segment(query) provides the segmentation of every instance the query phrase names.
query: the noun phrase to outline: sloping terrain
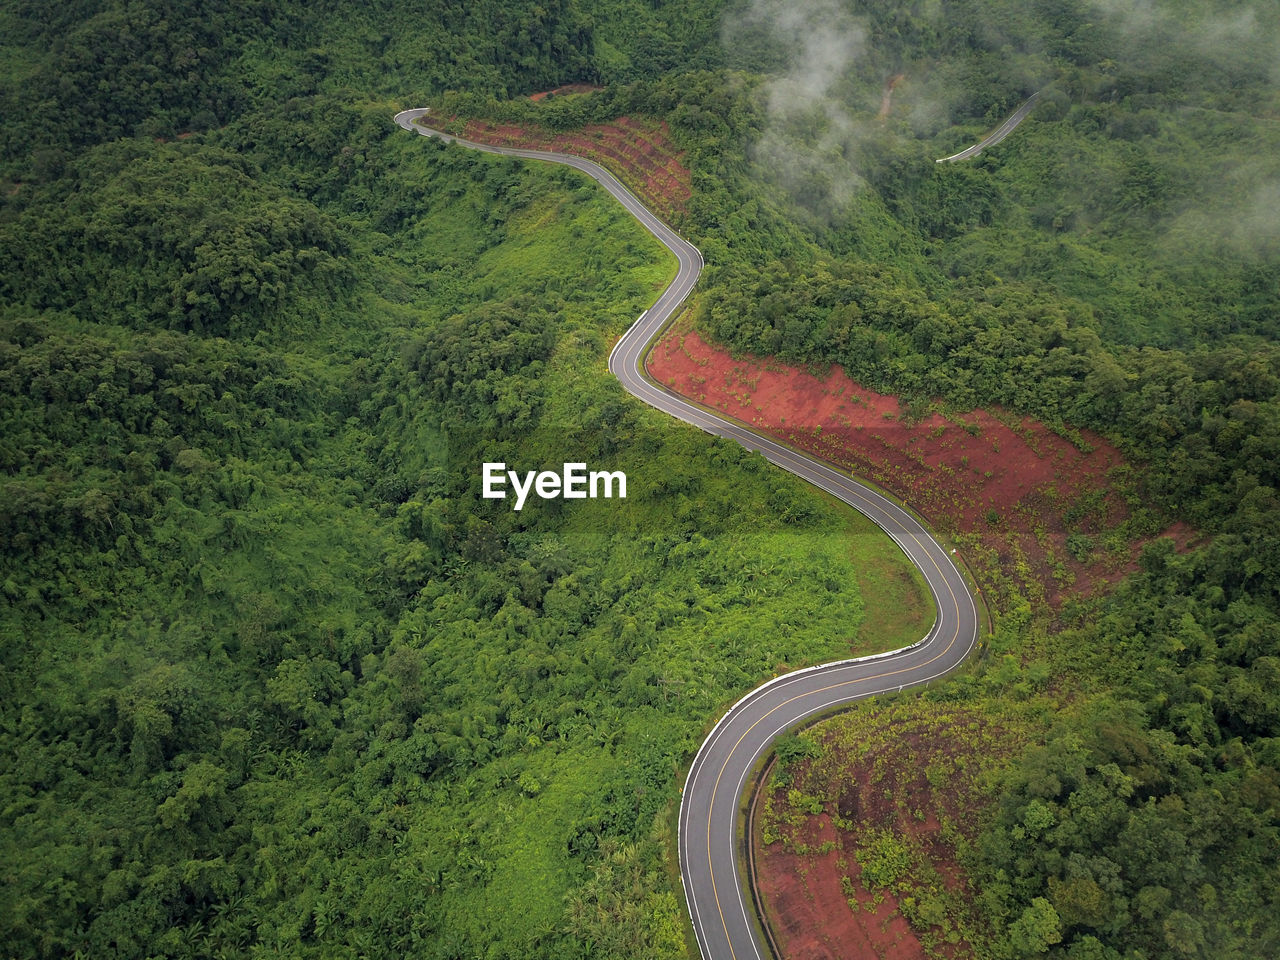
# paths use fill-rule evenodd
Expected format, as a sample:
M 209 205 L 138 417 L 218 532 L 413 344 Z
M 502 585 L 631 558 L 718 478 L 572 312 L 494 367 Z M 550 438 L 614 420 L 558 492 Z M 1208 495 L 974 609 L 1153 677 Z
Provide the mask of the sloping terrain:
M 868 479 L 894 494 L 963 544 L 984 585 L 1005 591 L 1005 581 L 1026 596 L 1041 597 L 1057 608 L 1068 598 L 1088 595 L 1131 571 L 1141 546 L 1154 534 L 1173 535 L 1183 543 L 1192 535 L 1188 527 L 1163 525 L 1140 509 L 1133 470 L 1114 446 L 1092 431 L 1082 431 L 1070 441 L 1031 418 L 996 408 L 957 414 L 903 409 L 897 397 L 865 389 L 834 366 L 822 376 L 769 358 L 737 357 L 704 341 L 696 332 L 673 328 L 657 343 L 648 360 L 649 374 L 672 390 Z
M 479 120 L 467 120 L 461 134 L 464 138 L 485 144 L 568 153 L 597 161 L 614 173 L 648 206 L 669 222 L 684 216 L 691 195 L 690 172 L 685 165 L 684 156 L 672 143 L 665 123 L 626 117 L 607 123 L 590 124 L 570 133 L 555 133 L 535 127 L 492 123 Z

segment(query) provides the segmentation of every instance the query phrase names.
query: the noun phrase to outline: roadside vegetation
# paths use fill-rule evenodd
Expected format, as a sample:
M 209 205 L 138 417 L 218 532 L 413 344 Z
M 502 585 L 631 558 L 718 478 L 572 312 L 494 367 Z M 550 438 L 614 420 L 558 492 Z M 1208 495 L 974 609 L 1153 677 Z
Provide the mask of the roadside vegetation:
M 914 855 L 889 806 L 847 849 L 880 851 L 868 890 L 912 882 L 903 912 L 922 934 L 994 957 L 1249 958 L 1279 953 L 1280 573 L 1277 166 L 1280 148 L 1273 19 L 1241 2 L 814 4 L 752 2 L 468 4 L 104 3 L 0 6 L 0 743 L 0 938 L 13 956 L 685 956 L 689 948 L 669 826 L 683 766 L 719 710 L 774 671 L 900 641 L 916 620 L 880 626 L 870 602 L 931 615 L 865 525 L 759 460 L 634 404 L 603 369 L 609 346 L 671 273 L 663 253 L 592 185 L 569 171 L 474 155 L 406 134 L 389 122 L 396 109 L 429 102 L 447 116 L 565 135 L 624 117 L 662 135 L 660 159 L 688 170 L 690 194 L 672 213 L 709 261 L 691 321 L 728 347 L 823 369 L 832 363 L 912 409 L 1003 406 L 1060 431 L 1098 430 L 1137 463 L 1144 511 L 1195 526 L 1206 543 L 1186 553 L 1161 540 L 1114 592 L 1047 614 L 1014 588 L 1003 594 L 988 655 L 961 679 L 890 709 L 923 739 L 949 740 L 948 764 L 980 751 L 979 776 L 959 776 L 903 809 L 949 819 L 970 892 L 963 903 Z M 629 473 L 629 500 L 510 507 L 478 496 L 482 460 L 540 469 L 574 459 Z M 814 738 L 789 773 L 803 808 L 841 817 L 839 783 L 888 750 L 891 733 L 864 709 Z M 972 163 L 933 163 L 975 140 L 1036 89 L 1043 98 L 1018 133 Z M 604 89 L 531 101 L 524 95 L 573 82 Z

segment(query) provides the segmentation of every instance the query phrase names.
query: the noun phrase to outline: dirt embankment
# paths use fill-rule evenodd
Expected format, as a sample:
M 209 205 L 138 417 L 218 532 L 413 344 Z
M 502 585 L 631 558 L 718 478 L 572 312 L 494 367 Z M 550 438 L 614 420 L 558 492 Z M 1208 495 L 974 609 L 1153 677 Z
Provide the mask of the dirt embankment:
M 491 145 L 561 152 L 594 160 L 613 172 L 648 206 L 668 221 L 678 221 L 685 214 L 691 194 L 691 173 L 684 163 L 684 155 L 671 141 L 666 123 L 627 117 L 621 117 L 609 123 L 587 125 L 573 132 L 555 133 L 535 127 L 492 123 L 480 120 L 467 120 L 461 135 L 466 139 Z
M 859 884 L 860 870 L 854 861 L 850 869 L 840 867 L 846 851 L 839 845 L 839 834 L 828 817 L 806 826 L 797 839 L 803 853 L 782 846 L 766 847 L 757 843 L 758 885 L 784 960 L 842 960 L 846 958 L 873 957 L 888 960 L 924 960 L 923 947 L 899 909 L 895 896 L 875 898 Z M 850 881 L 847 893 L 842 881 L 846 876 Z
M 1017 718 L 991 718 L 972 708 L 901 703 L 848 714 L 823 724 L 815 734 L 825 744 L 822 757 L 799 762 L 783 776 L 775 772 L 761 791 L 752 828 L 758 883 L 780 951 L 787 960 L 837 960 L 871 956 L 891 960 L 961 960 L 974 955 L 972 939 L 985 940 L 989 934 L 971 906 L 976 891 L 958 862 L 957 847 L 974 843 L 978 831 L 971 813 L 985 770 L 1013 752 L 1022 738 Z M 947 729 L 949 737 L 937 737 L 938 728 Z
M 864 389 L 835 367 L 823 377 L 764 358 L 737 359 L 690 331 L 672 328 L 654 348 L 647 363 L 651 376 L 672 390 L 874 482 L 911 505 L 943 533 L 952 537 L 985 588 L 994 588 L 997 604 L 1015 593 L 1056 609 L 1070 597 L 1087 595 L 1132 571 L 1140 546 L 1157 531 L 1185 543 L 1192 532 L 1181 526 L 1152 531 L 1150 517 L 1134 515 L 1140 504 L 1135 477 L 1119 451 L 1101 436 L 1083 430 L 1073 443 L 1034 420 L 999 410 L 976 410 L 961 415 L 930 412 L 913 419 L 894 397 Z
M 897 74 L 890 78 L 885 85 L 882 95 L 881 105 L 878 114 L 879 119 L 883 119 L 887 118 L 891 110 L 892 96 L 893 92 L 896 88 L 905 78 L 905 74 Z
M 529 99 L 535 102 L 540 102 L 546 99 L 565 95 L 587 93 L 602 89 L 601 87 L 591 84 L 579 83 L 561 86 L 551 90 L 538 92 L 530 95 Z

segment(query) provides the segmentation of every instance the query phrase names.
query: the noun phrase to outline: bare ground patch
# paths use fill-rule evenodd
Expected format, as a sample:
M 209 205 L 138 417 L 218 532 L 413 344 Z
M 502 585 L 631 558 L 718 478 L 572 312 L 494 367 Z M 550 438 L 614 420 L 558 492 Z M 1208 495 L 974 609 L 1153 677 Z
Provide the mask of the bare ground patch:
M 691 174 L 684 162 L 684 154 L 673 145 L 666 123 L 621 116 L 610 123 L 590 124 L 572 132 L 556 133 L 533 126 L 519 126 L 476 120 L 466 121 L 460 133 L 466 139 L 491 145 L 562 152 L 597 161 L 614 173 L 648 206 L 668 221 L 677 221 L 685 214 L 691 194 Z
M 1136 475 L 1119 450 L 1098 434 L 1083 430 L 1069 440 L 1030 418 L 996 408 L 957 414 L 929 410 L 916 415 L 902 408 L 897 397 L 866 390 L 835 367 L 822 376 L 766 358 L 735 358 L 725 350 L 708 344 L 695 332 L 672 328 L 655 347 L 648 358 L 649 375 L 675 392 L 872 481 L 912 506 L 956 543 L 984 586 L 995 589 L 997 606 L 1014 593 L 1057 610 L 1069 598 L 1087 596 L 1132 572 L 1141 546 L 1155 535 L 1171 536 L 1183 547 L 1196 535 L 1184 525 L 1159 526 L 1143 511 Z
M 753 827 L 758 883 L 784 960 L 873 957 L 895 960 L 959 960 L 972 956 L 989 934 L 973 907 L 976 890 L 964 866 L 964 852 L 978 835 L 986 772 L 1022 746 L 1027 736 L 1025 724 L 1013 714 L 995 719 L 976 710 L 912 699 L 860 708 L 822 723 L 808 734 L 821 743 L 821 755 L 776 772 L 763 788 Z

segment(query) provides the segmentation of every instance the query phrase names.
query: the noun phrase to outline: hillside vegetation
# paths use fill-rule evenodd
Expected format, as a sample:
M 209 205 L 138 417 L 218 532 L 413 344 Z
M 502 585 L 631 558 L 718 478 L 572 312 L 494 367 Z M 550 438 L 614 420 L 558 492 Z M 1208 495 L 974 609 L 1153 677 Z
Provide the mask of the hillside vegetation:
M 393 106 L 321 94 L 248 108 L 191 137 L 68 138 L 41 177 L 19 157 L 1 220 L 3 643 L 3 939 L 10 956 L 415 955 L 585 956 L 601 949 L 683 955 L 682 905 L 664 863 L 679 766 L 722 706 L 779 668 L 900 642 L 865 627 L 859 581 L 881 570 L 875 589 L 925 627 L 930 612 L 900 556 L 870 525 L 747 455 L 630 403 L 604 367 L 609 344 L 668 280 L 675 267 L 625 213 L 579 174 L 482 157 L 407 135 L 390 123 Z M 574 459 L 629 473 L 628 501 L 525 506 L 480 499 L 480 464 L 490 459 L 533 470 Z M 820 617 L 809 610 L 814 583 L 826 598 Z
M 684 957 L 689 948 L 669 826 L 684 763 L 719 710 L 776 670 L 886 643 L 862 595 L 931 618 L 916 585 L 877 532 L 762 462 L 638 406 L 604 372 L 608 346 L 670 276 L 671 263 L 625 215 L 573 172 L 468 154 L 393 128 L 394 110 L 427 101 L 452 115 L 563 132 L 629 115 L 664 124 L 692 175 L 680 225 L 709 260 L 693 319 L 729 346 L 817 366 L 838 362 L 868 387 L 899 393 L 916 410 L 998 402 L 1056 427 L 1098 429 L 1142 463 L 1150 509 L 1199 526 L 1209 543 L 1184 555 L 1158 543 L 1130 582 L 1053 623 L 1015 595 L 1004 604 L 987 658 L 970 674 L 932 694 L 974 711 L 993 698 L 1019 700 L 1019 742 L 973 791 L 980 828 L 965 863 L 982 888 L 973 949 L 991 957 L 1250 958 L 1279 952 L 1280 547 L 1276 188 L 1280 153 L 1274 16 L 1229 0 L 851 3 L 361 3 L 86 2 L 0 3 L 0 720 L 0 936 L 12 956 Z M 519 512 L 478 496 L 484 460 L 536 469 L 578 459 L 629 474 L 627 502 L 541 503 Z M 965 165 L 933 162 L 978 138 L 1036 89 L 1042 101 L 1013 138 Z M 578 81 L 603 90 L 533 102 L 520 96 Z

